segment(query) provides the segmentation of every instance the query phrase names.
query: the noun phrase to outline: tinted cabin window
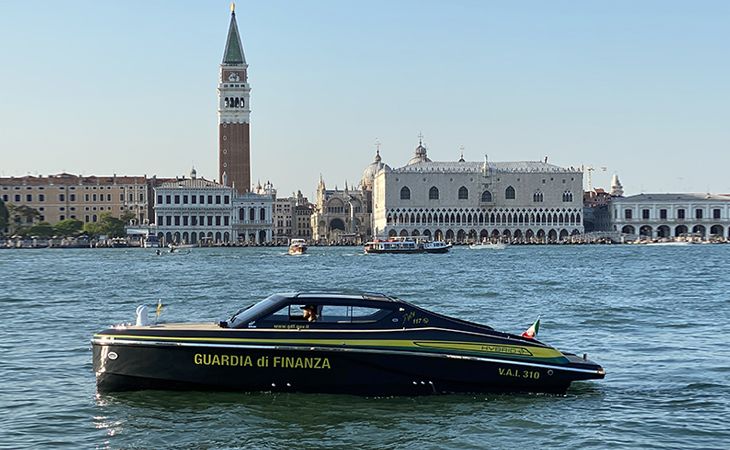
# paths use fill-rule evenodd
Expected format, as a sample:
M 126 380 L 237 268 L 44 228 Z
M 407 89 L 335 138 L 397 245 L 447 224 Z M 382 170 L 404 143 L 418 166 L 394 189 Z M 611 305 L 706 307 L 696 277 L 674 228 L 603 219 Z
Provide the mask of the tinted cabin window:
M 333 305 L 329 304 L 321 305 L 316 305 L 317 319 L 312 322 L 307 321 L 304 316 L 304 306 L 313 304 L 303 302 L 294 304 L 288 305 L 262 319 L 258 320 L 256 325 L 264 327 L 268 325 L 274 326 L 278 325 L 311 323 L 324 324 L 351 324 L 353 325 L 374 323 L 382 319 L 392 312 L 390 310 L 371 307 L 355 307 L 347 305 Z
M 351 307 L 343 305 L 326 305 L 323 306 L 319 320 L 324 323 L 351 323 Z
M 362 307 L 352 307 L 352 322 L 360 322 L 375 321 L 382 317 L 384 310 L 378 308 Z

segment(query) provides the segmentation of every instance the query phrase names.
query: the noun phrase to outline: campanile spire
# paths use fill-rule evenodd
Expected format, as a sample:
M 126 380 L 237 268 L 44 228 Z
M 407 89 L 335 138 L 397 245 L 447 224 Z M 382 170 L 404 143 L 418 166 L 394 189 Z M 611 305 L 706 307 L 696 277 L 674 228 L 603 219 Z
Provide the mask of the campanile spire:
M 248 83 L 247 73 L 248 65 L 246 61 L 237 24 L 235 9 L 235 4 L 231 2 L 231 17 L 222 62 L 220 66 L 220 74 L 218 87 L 219 155 L 219 181 L 227 185 L 234 186 L 239 193 L 250 191 L 250 107 L 249 103 L 251 87 Z

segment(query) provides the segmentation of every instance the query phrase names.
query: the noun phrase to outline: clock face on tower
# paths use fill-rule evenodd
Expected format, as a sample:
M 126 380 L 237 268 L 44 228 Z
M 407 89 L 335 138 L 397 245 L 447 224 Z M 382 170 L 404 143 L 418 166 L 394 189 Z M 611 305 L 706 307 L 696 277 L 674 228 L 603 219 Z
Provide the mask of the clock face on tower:
M 228 80 L 232 82 L 236 82 L 240 80 L 240 79 L 239 75 L 235 72 L 231 72 L 228 77 Z

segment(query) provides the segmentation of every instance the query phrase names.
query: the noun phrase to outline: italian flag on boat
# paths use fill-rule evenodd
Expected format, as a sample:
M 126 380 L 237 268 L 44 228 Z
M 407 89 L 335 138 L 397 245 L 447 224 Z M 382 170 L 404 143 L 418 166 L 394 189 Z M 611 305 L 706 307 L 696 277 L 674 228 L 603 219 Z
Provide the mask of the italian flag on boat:
M 522 337 L 528 338 L 530 339 L 534 339 L 538 333 L 540 324 L 540 316 L 538 316 L 538 317 L 535 321 L 527 330 L 522 333 Z

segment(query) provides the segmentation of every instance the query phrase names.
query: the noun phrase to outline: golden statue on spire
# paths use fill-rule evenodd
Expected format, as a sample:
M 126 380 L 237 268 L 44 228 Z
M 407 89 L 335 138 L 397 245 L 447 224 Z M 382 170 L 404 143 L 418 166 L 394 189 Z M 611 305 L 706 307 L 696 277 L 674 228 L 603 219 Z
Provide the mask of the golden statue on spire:
M 230 5 L 230 7 L 231 13 L 235 13 L 235 3 L 233 0 Z

